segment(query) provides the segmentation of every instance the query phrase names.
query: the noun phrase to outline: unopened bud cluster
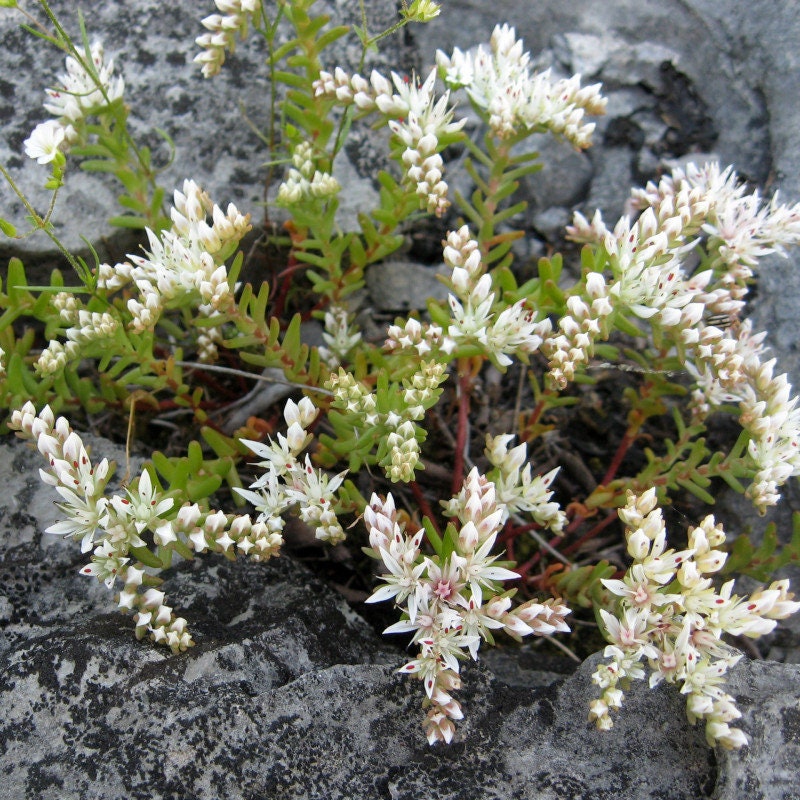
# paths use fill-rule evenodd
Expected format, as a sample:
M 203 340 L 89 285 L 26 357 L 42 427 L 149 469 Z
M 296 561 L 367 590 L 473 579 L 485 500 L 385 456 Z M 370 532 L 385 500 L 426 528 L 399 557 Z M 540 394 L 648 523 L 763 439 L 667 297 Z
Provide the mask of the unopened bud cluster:
M 335 393 L 333 407 L 352 415 L 357 425 L 374 428 L 380 435 L 376 457 L 389 479 L 395 482 L 408 482 L 414 478 L 414 472 L 419 463 L 421 438 L 425 434 L 415 423 L 423 419 L 427 410 L 433 406 L 441 393 L 441 385 L 447 378 L 446 365 L 436 361 L 420 361 L 413 375 L 402 379 L 399 386 L 387 392 L 371 392 L 351 375 L 341 368 L 331 376 L 325 385 Z
M 204 50 L 194 58 L 194 62 L 201 65 L 203 76 L 207 79 L 218 74 L 225 60 L 226 51 L 234 52 L 237 34 L 242 37 L 246 36 L 249 22 L 258 27 L 261 16 L 261 0 L 214 0 L 219 13 L 210 15 L 202 20 L 202 24 L 209 31 L 196 38 L 195 43 Z
M 285 181 L 280 185 L 277 198 L 278 202 L 283 205 L 290 205 L 310 198 L 319 199 L 326 199 L 335 195 L 341 190 L 341 186 L 333 176 L 326 172 L 318 170 L 313 155 L 313 145 L 304 141 L 296 146 L 292 154 L 292 162 L 294 166 L 290 169 Z
M 221 512 L 204 510 L 197 503 L 182 506 L 174 519 L 165 522 L 154 531 L 154 540 L 160 546 L 167 546 L 179 541 L 184 542 L 195 552 L 204 553 L 208 551 L 219 552 L 232 559 L 238 551 L 256 561 L 265 561 L 278 554 L 283 541 L 280 532 L 282 525 L 261 521 L 253 523 L 249 515 L 234 515 Z
M 81 357 L 90 343 L 107 341 L 113 338 L 121 326 L 120 320 L 109 312 L 90 312 L 82 308 L 70 310 L 61 309 L 61 317 L 70 319 L 75 324 L 64 331 L 66 342 L 61 342 L 53 338 L 40 355 L 35 365 L 38 372 L 43 375 L 55 374 L 61 371 L 67 363 Z
M 241 215 L 233 204 L 229 204 L 226 213 L 216 206 L 194 181 L 186 180 L 182 192 L 175 191 L 172 213 L 172 228 L 157 235 L 148 228 L 147 233 L 150 249 L 142 256 L 129 254 L 130 261 L 113 265 L 101 264 L 98 270 L 98 288 L 113 292 L 132 283 L 139 294 L 127 301 L 127 309 L 131 316 L 130 329 L 137 333 L 154 329 L 164 311 L 194 304 L 205 317 L 229 306 L 233 301 L 226 268 L 223 262 L 250 228 L 249 215 Z M 211 225 L 205 220 L 211 216 Z
M 512 355 L 525 359 L 540 348 L 551 330 L 551 323 L 546 317 L 537 321 L 537 312 L 527 307 L 525 299 L 505 307 L 496 303 L 492 278 L 481 261 L 477 243 L 472 237 L 467 225 L 448 234 L 443 252 L 445 263 L 452 267 L 451 282 L 454 291 L 448 298 L 452 320 L 440 348 L 444 352 L 448 353 L 463 345 L 480 345 L 498 366 L 506 367 L 513 363 Z
M 448 107 L 449 95 L 447 91 L 437 99 L 434 90 L 436 78 L 434 69 L 422 83 L 414 75 L 406 79 L 393 72 L 391 82 L 378 72 L 373 71 L 368 81 L 356 73 L 351 76 L 338 67 L 333 74 L 323 70 L 314 85 L 316 95 L 329 97 L 344 105 L 354 105 L 364 114 L 376 112 L 382 114 L 400 146 L 399 152 L 406 174 L 406 179 L 420 198 L 421 203 L 429 212 L 442 215 L 451 204 L 447 198 L 448 186 L 442 178 L 444 167 L 439 151 L 441 147 L 440 140 L 461 130 L 466 120 L 453 122 L 453 111 Z
M 549 361 L 549 378 L 556 387 L 563 388 L 574 379 L 576 369 L 588 362 L 592 355 L 595 341 L 608 335 L 609 329 L 607 319 L 613 311 L 604 278 L 601 273 L 591 272 L 586 276 L 585 291 L 591 303 L 577 295 L 570 296 L 566 302 L 568 312 L 558 321 L 559 333 L 546 338 L 541 348 Z
M 538 525 L 559 534 L 566 524 L 567 519 L 559 504 L 551 499 L 553 494 L 551 487 L 559 470 L 559 466 L 543 475 L 532 476 L 532 467 L 527 458 L 527 446 L 524 442 L 514 447 L 509 447 L 515 436 L 509 434 L 494 436 L 487 435 L 485 453 L 486 457 L 495 468 L 490 474 L 499 503 L 505 508 L 506 517 L 511 514 L 518 513 L 528 514 Z

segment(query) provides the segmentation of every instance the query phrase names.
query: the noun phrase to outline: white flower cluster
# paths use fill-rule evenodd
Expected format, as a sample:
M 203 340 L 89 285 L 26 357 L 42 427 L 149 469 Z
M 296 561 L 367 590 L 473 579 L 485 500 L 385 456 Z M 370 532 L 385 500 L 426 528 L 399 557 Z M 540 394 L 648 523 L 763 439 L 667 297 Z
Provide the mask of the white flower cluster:
M 186 503 L 170 518 L 175 502 L 155 486 L 148 469 L 122 494 L 106 495 L 105 491 L 111 472 L 107 459 L 93 465 L 80 437 L 70 427 L 65 417 L 55 418 L 48 406 L 38 414 L 30 402 L 21 409 L 12 413 L 8 425 L 21 436 L 33 440 L 50 465 L 39 473 L 44 483 L 53 486 L 63 501 L 57 505 L 67 518 L 47 528 L 48 533 L 63 535 L 80 541 L 83 553 L 92 551 L 91 562 L 80 569 L 81 574 L 97 578 L 112 589 L 119 579 L 124 585 L 117 599 L 119 609 L 133 611 L 138 639 L 146 635 L 178 652 L 194 645 L 184 620 L 164 603 L 164 593 L 153 587 L 158 572 L 169 564 L 169 557 L 162 559 L 162 567 L 147 566 L 133 557 L 139 548 L 158 546 L 160 554 L 173 551 L 190 558 L 191 552 L 218 552 L 233 560 L 238 552 L 260 562 L 277 555 L 281 546 L 283 522 L 278 515 L 283 508 L 305 499 L 311 509 L 306 519 L 325 529 L 326 537 L 335 541 L 343 537 L 340 527 L 325 516 L 329 510 L 330 495 L 339 484 L 309 473 L 285 488 L 283 499 L 273 504 L 272 511 L 253 522 L 250 517 L 202 509 L 199 505 Z M 285 417 L 307 425 L 317 413 L 308 401 L 301 401 L 299 408 L 289 400 Z M 241 492 L 263 506 L 265 493 Z M 289 438 L 297 440 L 296 429 L 290 425 Z M 280 446 L 287 446 L 287 440 L 279 436 Z M 282 450 L 275 444 L 273 456 Z
M 777 194 L 767 204 L 763 203 L 758 191 L 750 191 L 741 182 L 732 167 L 721 170 L 719 164 L 713 162 L 698 166 L 691 163 L 684 169 L 675 169 L 656 184 L 651 182 L 643 189 L 632 191 L 631 205 L 635 210 L 652 206 L 661 220 L 673 206 L 685 215 L 689 207 L 686 201 L 696 197 L 696 205 L 686 217 L 686 227 L 696 226 L 705 238 L 704 246 L 711 256 L 715 273 L 724 273 L 728 283 L 736 282 L 740 289 L 745 288 L 743 282 L 753 274 L 746 268 L 756 266 L 758 259 L 772 253 L 786 254 L 786 247 L 796 245 L 800 239 L 800 203 L 790 206 L 779 204 Z
M 747 192 L 731 168 L 722 171 L 715 162 L 700 167 L 690 164 L 683 170 L 677 169 L 658 183 L 632 193 L 631 210 L 645 210 L 633 224 L 626 215 L 611 232 L 597 213 L 590 223 L 578 213 L 569 232 L 575 241 L 601 242 L 611 257 L 614 276 L 618 281 L 610 290 L 644 319 L 658 314 L 660 322 L 666 326 L 691 328 L 698 311 L 708 317 L 724 316 L 734 320 L 742 309 L 748 281 L 759 257 L 776 252 L 784 254 L 786 247 L 800 243 L 800 204 L 790 206 L 780 205 L 775 197 L 764 206 L 757 192 Z M 683 267 L 686 255 L 701 243 L 709 257 L 708 269 L 688 277 Z
M 481 640 L 493 643 L 493 631 L 502 629 L 516 639 L 532 634 L 542 636 L 569 630 L 564 620 L 570 610 L 554 599 L 541 603 L 530 601 L 512 609 L 511 592 L 501 593 L 501 582 L 519 577 L 517 573 L 496 564 L 498 557 L 490 554 L 508 511 L 496 496 L 495 485 L 473 469 L 465 480 L 461 493 L 449 503 L 449 511 L 459 523 L 453 535 L 454 549 L 446 558 L 425 556 L 420 549 L 425 530 L 408 535 L 398 517 L 391 493 L 383 501 L 374 493 L 364 515 L 373 556 L 380 559 L 385 569 L 381 583 L 367 602 L 392 600 L 404 610 L 402 620 L 386 629 L 385 633 L 413 633 L 412 643 L 419 645 L 419 655 L 400 668 L 400 672 L 415 675 L 424 681 L 428 711 L 424 725 L 429 743 L 452 741 L 455 730 L 454 721 L 463 717 L 460 705 L 451 693 L 460 687 L 460 662 L 469 656 L 476 660 Z
M 4 377 L 6 373 L 6 354 L 2 347 L 0 347 L 0 380 Z
M 315 529 L 316 538 L 334 545 L 344 541 L 346 535 L 336 516 L 335 507 L 337 503 L 336 492 L 343 482 L 345 471 L 332 477 L 312 466 L 308 455 L 303 461 L 298 457 L 314 437 L 306 431 L 319 413 L 309 398 L 304 398 L 298 403 L 288 400 L 284 409 L 284 417 L 288 427 L 285 435 L 279 433 L 276 440 L 271 439 L 268 444 L 242 439 L 243 443 L 264 460 L 258 463 L 266 472 L 247 489 L 235 489 L 238 493 L 252 504 L 258 513 L 257 524 L 265 524 L 271 533 L 279 533 L 285 526 L 281 514 L 292 506 L 299 506 L 298 514 L 301 520 Z
M 775 359 L 762 363 L 753 357 L 743 365 L 744 380 L 741 388 L 740 423 L 751 436 L 748 446 L 748 453 L 756 469 L 756 473 L 746 493 L 762 514 L 768 506 L 776 505 L 780 497 L 778 489 L 791 477 L 800 475 L 800 410 L 797 406 L 798 396 L 792 396 L 792 388 L 785 373 L 774 377 Z
M 413 479 L 420 456 L 420 447 L 418 439 L 418 428 L 414 423 L 423 419 L 427 408 L 431 407 L 440 393 L 439 385 L 446 379 L 446 365 L 433 361 L 420 361 L 413 376 L 402 379 L 402 393 L 398 396 L 389 398 L 390 407 L 379 413 L 377 396 L 343 369 L 331 375 L 325 386 L 334 392 L 335 406 L 347 412 L 358 414 L 369 426 L 387 433 L 380 438 L 377 455 L 379 463 L 385 468 L 387 476 L 392 482 L 407 482 Z
M 351 316 L 345 307 L 333 303 L 325 312 L 323 338 L 326 345 L 319 348 L 320 355 L 327 365 L 333 369 L 339 367 L 348 357 L 350 353 L 361 341 L 361 334 L 351 322 Z
M 194 57 L 194 62 L 201 65 L 203 76 L 207 79 L 218 74 L 225 60 L 225 50 L 234 53 L 237 33 L 243 38 L 247 33 L 248 23 L 258 26 L 261 16 L 261 0 L 214 0 L 219 13 L 210 15 L 202 20 L 202 25 L 209 31 L 196 38 L 195 43 L 204 50 Z
M 777 581 L 746 598 L 733 595 L 733 579 L 717 590 L 711 577 L 723 567 L 727 554 L 717 549 L 725 540 L 725 534 L 710 515 L 690 531 L 687 550 L 666 549 L 666 530 L 653 488 L 638 497 L 629 491 L 627 506 L 618 513 L 626 528 L 627 551 L 634 561 L 622 580 L 602 580 L 605 587 L 620 599 L 617 616 L 600 609 L 608 645 L 603 654 L 611 661 L 598 667 L 593 678 L 604 693 L 590 705 L 590 716 L 601 730 L 612 727 L 611 710 L 619 709 L 624 695 L 618 686 L 629 679 L 645 677 L 644 659 L 650 667 L 650 687 L 664 681 L 681 685 L 681 693 L 687 695 L 687 713 L 690 721 L 705 720 L 706 739 L 710 745 L 718 744 L 730 750 L 747 744 L 746 734 L 729 724 L 741 716 L 733 698 L 721 689 L 726 672 L 742 655 L 721 640 L 724 633 L 755 638 L 772 631 L 778 621 L 800 609 L 800 603 L 792 601 L 788 580 Z
M 124 82 L 122 78 L 113 76 L 114 67 L 113 60 L 105 63 L 102 43 L 97 42 L 90 47 L 93 69 L 90 73 L 72 56 L 66 58 L 67 73 L 59 76 L 60 87 L 45 90 L 48 98 L 43 107 L 56 118 L 39 124 L 24 143 L 26 154 L 41 164 L 51 163 L 59 152 L 65 153 L 83 137 L 83 125 L 85 117 L 99 112 L 123 96 Z
M 540 132 L 548 131 L 561 136 L 578 148 L 590 147 L 594 124 L 585 121 L 585 114 L 605 114 L 606 100 L 600 94 L 600 83 L 581 88 L 579 76 L 558 80 L 552 79 L 550 70 L 533 75 L 529 68 L 530 55 L 523 51 L 522 41 L 517 39 L 514 28 L 507 25 L 497 25 L 492 33 L 488 50 L 479 45 L 475 53 L 464 53 L 456 47 L 450 57 L 441 51 L 437 51 L 437 62 L 443 79 L 450 88 L 465 88 L 472 102 L 488 116 L 488 124 L 496 137 L 505 138 L 529 131 Z
M 452 268 L 451 281 L 453 292 L 448 297 L 452 320 L 446 333 L 436 323 L 422 323 L 411 318 L 403 326 L 395 324 L 388 327 L 386 346 L 389 350 L 413 348 L 421 355 L 431 352 L 451 354 L 460 346 L 480 345 L 499 367 L 506 367 L 513 363 L 512 354 L 524 359 L 541 348 L 551 335 L 552 325 L 547 317 L 535 322 L 536 313 L 528 307 L 525 300 L 518 301 L 496 314 L 494 309 L 496 305 L 491 276 L 485 272 L 477 241 L 471 238 L 469 229 L 466 225 L 448 234 L 443 251 L 444 262 Z
M 295 147 L 292 154 L 292 162 L 294 166 L 290 169 L 286 179 L 280 186 L 277 197 L 277 202 L 283 205 L 290 205 L 299 201 L 311 198 L 326 199 L 336 195 L 341 189 L 341 185 L 331 174 L 319 171 L 316 167 L 313 157 L 313 144 L 304 141 Z
M 778 488 L 791 476 L 800 474 L 800 458 L 797 453 L 800 436 L 800 418 L 785 375 L 773 377 L 774 361 L 761 362 L 763 334 L 754 334 L 749 323 L 738 322 L 749 280 L 758 258 L 800 242 L 800 205 L 780 206 L 775 199 L 763 207 L 757 193 L 745 193 L 732 169 L 721 171 L 715 163 L 699 168 L 693 165 L 632 194 L 634 207 L 645 209 L 634 223 L 624 216 L 611 232 L 597 213 L 590 223 L 578 213 L 569 231 L 573 240 L 601 242 L 609 256 L 614 280 L 602 288 L 598 277 L 596 295 L 611 305 L 611 310 L 628 309 L 640 318 L 650 320 L 670 336 L 696 382 L 692 403 L 698 417 L 724 402 L 740 402 L 740 423 L 752 435 L 748 447 L 756 477 L 747 492 L 760 512 L 778 501 Z M 686 273 L 687 254 L 702 244 L 711 265 L 693 274 Z M 573 339 L 569 360 L 572 366 L 588 359 L 593 338 Z M 567 380 L 570 372 L 557 363 L 551 352 L 551 375 Z M 710 324 L 722 315 L 726 325 Z
M 139 295 L 128 300 L 127 306 L 133 317 L 131 328 L 137 332 L 152 330 L 165 310 L 183 306 L 190 302 L 198 303 L 200 314 L 209 315 L 232 303 L 232 295 L 223 261 L 250 228 L 249 215 L 242 215 L 232 203 L 224 213 L 194 181 L 186 180 L 181 191 L 174 192 L 174 207 L 171 212 L 172 228 L 157 235 L 147 228 L 150 249 L 142 256 L 129 254 L 130 261 L 114 265 L 101 264 L 98 271 L 98 288 L 114 291 L 130 283 L 135 285 Z M 206 221 L 210 215 L 211 225 Z
M 467 225 L 448 234 L 443 252 L 445 263 L 452 268 L 451 281 L 454 292 L 447 297 L 453 318 L 441 347 L 444 352 L 450 352 L 460 345 L 479 344 L 500 367 L 509 366 L 512 362 L 511 355 L 525 358 L 538 350 L 551 331 L 551 324 L 547 318 L 535 321 L 536 312 L 528 307 L 525 300 L 518 301 L 494 315 L 495 294 L 492 290 L 492 276 L 486 272 L 480 256 L 479 245 L 470 235 Z
M 531 476 L 531 464 L 527 460 L 527 445 L 523 443 L 508 449 L 515 436 L 509 434 L 495 436 L 487 435 L 485 454 L 497 471 L 492 476 L 498 501 L 505 509 L 504 523 L 510 514 L 521 512 L 529 514 L 538 525 L 559 534 L 566 524 L 567 518 L 557 502 L 551 501 L 552 493 L 550 488 L 560 468 L 557 467 L 544 475 Z
M 453 121 L 453 111 L 448 107 L 449 90 L 437 99 L 435 95 L 436 70 L 432 71 L 423 83 L 415 76 L 404 78 L 393 72 L 391 82 L 375 70 L 368 81 L 357 74 L 350 76 L 339 67 L 332 74 L 323 70 L 314 85 L 316 96 L 329 96 L 344 105 L 353 104 L 364 113 L 377 111 L 387 118 L 389 127 L 403 148 L 402 160 L 406 170 L 406 180 L 414 186 L 422 204 L 430 212 L 441 216 L 449 206 L 447 183 L 442 179 L 444 164 L 438 151 L 441 147 L 440 140 L 461 130 L 466 120 Z
M 90 312 L 82 308 L 77 309 L 71 303 L 69 308 L 62 308 L 60 312 L 62 319 L 69 318 L 75 323 L 64 331 L 67 341 L 63 344 L 57 340 L 51 340 L 38 358 L 35 366 L 38 372 L 43 375 L 59 373 L 69 361 L 73 361 L 80 357 L 84 346 L 95 341 L 106 341 L 114 336 L 120 328 L 120 320 L 111 313 Z
M 48 461 L 49 469 L 40 471 L 42 480 L 54 488 L 63 501 L 57 505 L 67 518 L 45 529 L 47 533 L 63 535 L 80 541 L 82 552 L 93 551 L 91 563 L 80 569 L 81 574 L 96 577 L 112 589 L 118 579 L 125 583 L 117 604 L 124 609 L 139 609 L 136 615 L 137 635 L 139 639 L 148 632 L 155 641 L 165 642 L 174 652 L 183 651 L 193 644 L 184 619 L 174 615 L 171 608 L 163 604 L 164 594 L 152 588 L 142 594 L 138 591 L 145 581 L 145 573 L 140 562 L 131 563 L 131 549 L 146 546 L 142 536 L 148 529 L 151 533 L 165 523 L 163 515 L 171 509 L 174 501 L 165 497 L 153 486 L 149 472 L 145 470 L 125 495 L 105 496 L 105 488 L 110 476 L 110 466 L 106 459 L 93 466 L 82 440 L 63 417 L 55 418 L 48 406 L 38 414 L 30 402 L 21 409 L 13 411 L 8 424 L 23 437 L 34 440 L 39 451 Z

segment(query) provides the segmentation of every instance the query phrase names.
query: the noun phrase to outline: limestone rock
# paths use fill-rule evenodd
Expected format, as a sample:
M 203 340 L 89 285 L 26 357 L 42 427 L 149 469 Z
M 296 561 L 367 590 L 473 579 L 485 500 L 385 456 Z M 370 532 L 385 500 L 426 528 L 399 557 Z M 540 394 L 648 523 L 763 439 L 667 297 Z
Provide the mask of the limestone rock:
M 90 40 L 103 42 L 107 56 L 115 59 L 115 74 L 124 75 L 134 137 L 153 148 L 154 164 L 168 165 L 170 153 L 167 144 L 155 131 L 161 128 L 177 146 L 174 159 L 157 178 L 169 197 L 188 177 L 197 181 L 222 208 L 233 201 L 241 210 L 255 212 L 263 197 L 269 154 L 250 126 L 267 131 L 270 100 L 265 43 L 256 35 L 239 42 L 218 76 L 205 80 L 193 58 L 199 51 L 193 40 L 205 31 L 199 21 L 215 11 L 213 2 L 138 0 L 122 4 L 87 0 L 81 4 Z M 0 73 L 3 77 L 0 107 L 0 160 L 42 211 L 50 197 L 42 188 L 48 170 L 23 154 L 23 143 L 35 126 L 49 116 L 42 106 L 45 86 L 53 85 L 64 70 L 64 54 L 38 41 L 19 27 L 22 15 L 4 8 L 0 14 Z M 53 221 L 55 230 L 69 250 L 88 252 L 81 236 L 90 236 L 104 258 L 120 259 L 138 242 L 126 230 L 110 227 L 106 220 L 115 213 L 118 184 L 102 175 L 84 173 L 73 165 L 61 192 Z M 30 266 L 43 261 L 53 267 L 53 244 L 42 234 L 23 240 L 0 239 L 0 262 L 19 254 Z M 336 42 L 325 52 L 332 65 L 355 69 L 362 51 L 354 34 Z M 361 193 L 373 193 L 374 163 L 367 172 L 343 154 L 336 175 L 359 184 Z M 388 0 L 371 0 L 367 5 L 370 31 L 384 30 L 396 20 L 396 4 Z M 358 0 L 318 3 L 314 12 L 329 12 L 334 24 L 361 20 Z M 380 65 L 411 70 L 411 51 L 399 40 L 391 53 L 371 54 L 365 66 Z M 0 191 L 0 214 L 25 232 L 25 209 L 4 183 Z M 80 38 L 75 3 L 55 0 L 50 4 L 69 32 Z
M 414 262 L 400 259 L 391 259 L 385 262 L 369 267 L 366 273 L 366 283 L 372 307 L 383 312 L 407 312 L 411 310 L 425 310 L 428 297 L 446 300 L 447 291 L 444 285 L 437 280 L 437 274 L 450 274 L 443 265 L 439 269 Z
M 414 33 L 421 54 L 487 42 L 495 24 L 505 22 L 514 25 L 528 48 L 544 66 L 583 71 L 588 82 L 602 81 L 609 100 L 609 114 L 598 122 L 597 144 L 589 152 L 594 172 L 580 207 L 591 215 L 597 203 L 610 212 L 619 212 L 626 196 L 625 181 L 643 182 L 664 166 L 663 159 L 713 152 L 723 164 L 733 164 L 742 177 L 773 190 L 779 187 L 785 201 L 800 200 L 800 106 L 793 100 L 800 77 L 796 43 L 800 37 L 800 20 L 791 5 L 762 0 L 744 3 L 733 0 L 669 0 L 655 4 L 624 0 L 599 4 L 590 0 L 541 0 L 532 14 L 529 0 L 509 0 L 500 8 L 475 0 L 461 0 L 458 26 L 445 14 Z M 800 380 L 800 354 L 795 345 L 800 338 L 796 310 L 800 287 L 796 252 L 787 260 L 776 258 L 759 273 L 759 297 L 753 308 L 754 325 L 767 330 L 782 369 L 787 370 L 796 385 Z M 628 160 L 615 140 L 606 152 L 608 128 L 632 121 L 646 134 L 642 147 L 629 147 Z M 689 148 L 683 152 L 670 151 L 677 139 Z
M 529 648 L 499 650 L 486 660 L 502 679 L 480 663 L 464 665 L 462 698 L 465 714 L 455 744 L 429 748 L 420 729 L 422 685 L 395 672 L 404 654 L 385 642 L 330 589 L 287 555 L 262 565 L 202 556 L 173 570 L 164 587 L 171 601 L 190 622 L 198 645 L 178 657 L 134 638 L 130 619 L 116 613 L 103 586 L 76 574 L 81 557 L 75 544 L 40 532 L 55 517 L 48 490 L 38 482 L 39 453 L 14 440 L 0 443 L 1 480 L 8 497 L 0 525 L 0 609 L 6 609 L 5 647 L 0 652 L 0 800 L 115 800 L 125 798 L 232 800 L 279 797 L 312 800 L 456 798 L 583 798 L 593 800 L 797 799 L 793 772 L 799 754 L 797 706 L 800 666 L 744 662 L 733 671 L 730 686 L 744 714 L 742 725 L 754 740 L 749 750 L 727 754 L 708 750 L 701 730 L 686 722 L 683 697 L 666 685 L 650 692 L 642 682 L 632 688 L 611 732 L 599 733 L 587 721 L 587 707 L 597 690 L 590 678 L 598 657 L 589 659 L 569 678 L 552 671 L 537 674 L 536 654 Z M 123 456 L 110 443 L 96 440 L 95 454 Z

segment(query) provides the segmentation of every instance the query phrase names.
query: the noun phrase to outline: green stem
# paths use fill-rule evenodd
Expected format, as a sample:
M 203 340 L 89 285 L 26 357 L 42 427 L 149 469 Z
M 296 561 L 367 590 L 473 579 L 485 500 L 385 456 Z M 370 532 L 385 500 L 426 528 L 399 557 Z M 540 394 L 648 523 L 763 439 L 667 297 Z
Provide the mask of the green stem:
M 51 240 L 73 268 L 78 276 L 84 279 L 84 269 L 75 257 L 70 253 L 57 236 L 53 232 L 49 224 L 49 220 L 55 200 L 55 194 L 46 218 L 42 218 L 36 211 L 4 166 L 0 163 L 0 172 L 9 184 L 28 212 L 36 228 L 42 230 Z
M 102 94 L 107 106 L 111 106 L 111 101 L 104 86 L 100 80 L 95 67 L 91 60 L 87 61 L 82 53 L 76 48 L 68 34 L 48 4 L 47 0 L 38 0 L 48 18 L 53 25 L 59 37 L 61 49 L 73 57 L 93 80 L 98 91 Z M 133 138 L 127 128 L 126 122 L 124 118 L 120 120 L 124 128 L 124 137 L 127 145 L 134 155 L 134 161 L 138 168 L 133 171 L 142 176 L 153 192 L 157 190 L 158 186 L 153 175 L 152 171 Z

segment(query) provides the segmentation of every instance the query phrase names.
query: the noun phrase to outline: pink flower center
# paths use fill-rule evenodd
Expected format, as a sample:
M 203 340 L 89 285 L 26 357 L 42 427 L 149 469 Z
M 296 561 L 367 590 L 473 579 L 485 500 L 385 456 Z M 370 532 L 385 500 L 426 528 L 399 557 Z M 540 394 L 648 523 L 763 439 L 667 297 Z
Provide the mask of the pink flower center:
M 453 592 L 453 588 L 450 581 L 440 580 L 437 583 L 434 589 L 434 593 L 442 599 L 446 600 L 452 596 Z

